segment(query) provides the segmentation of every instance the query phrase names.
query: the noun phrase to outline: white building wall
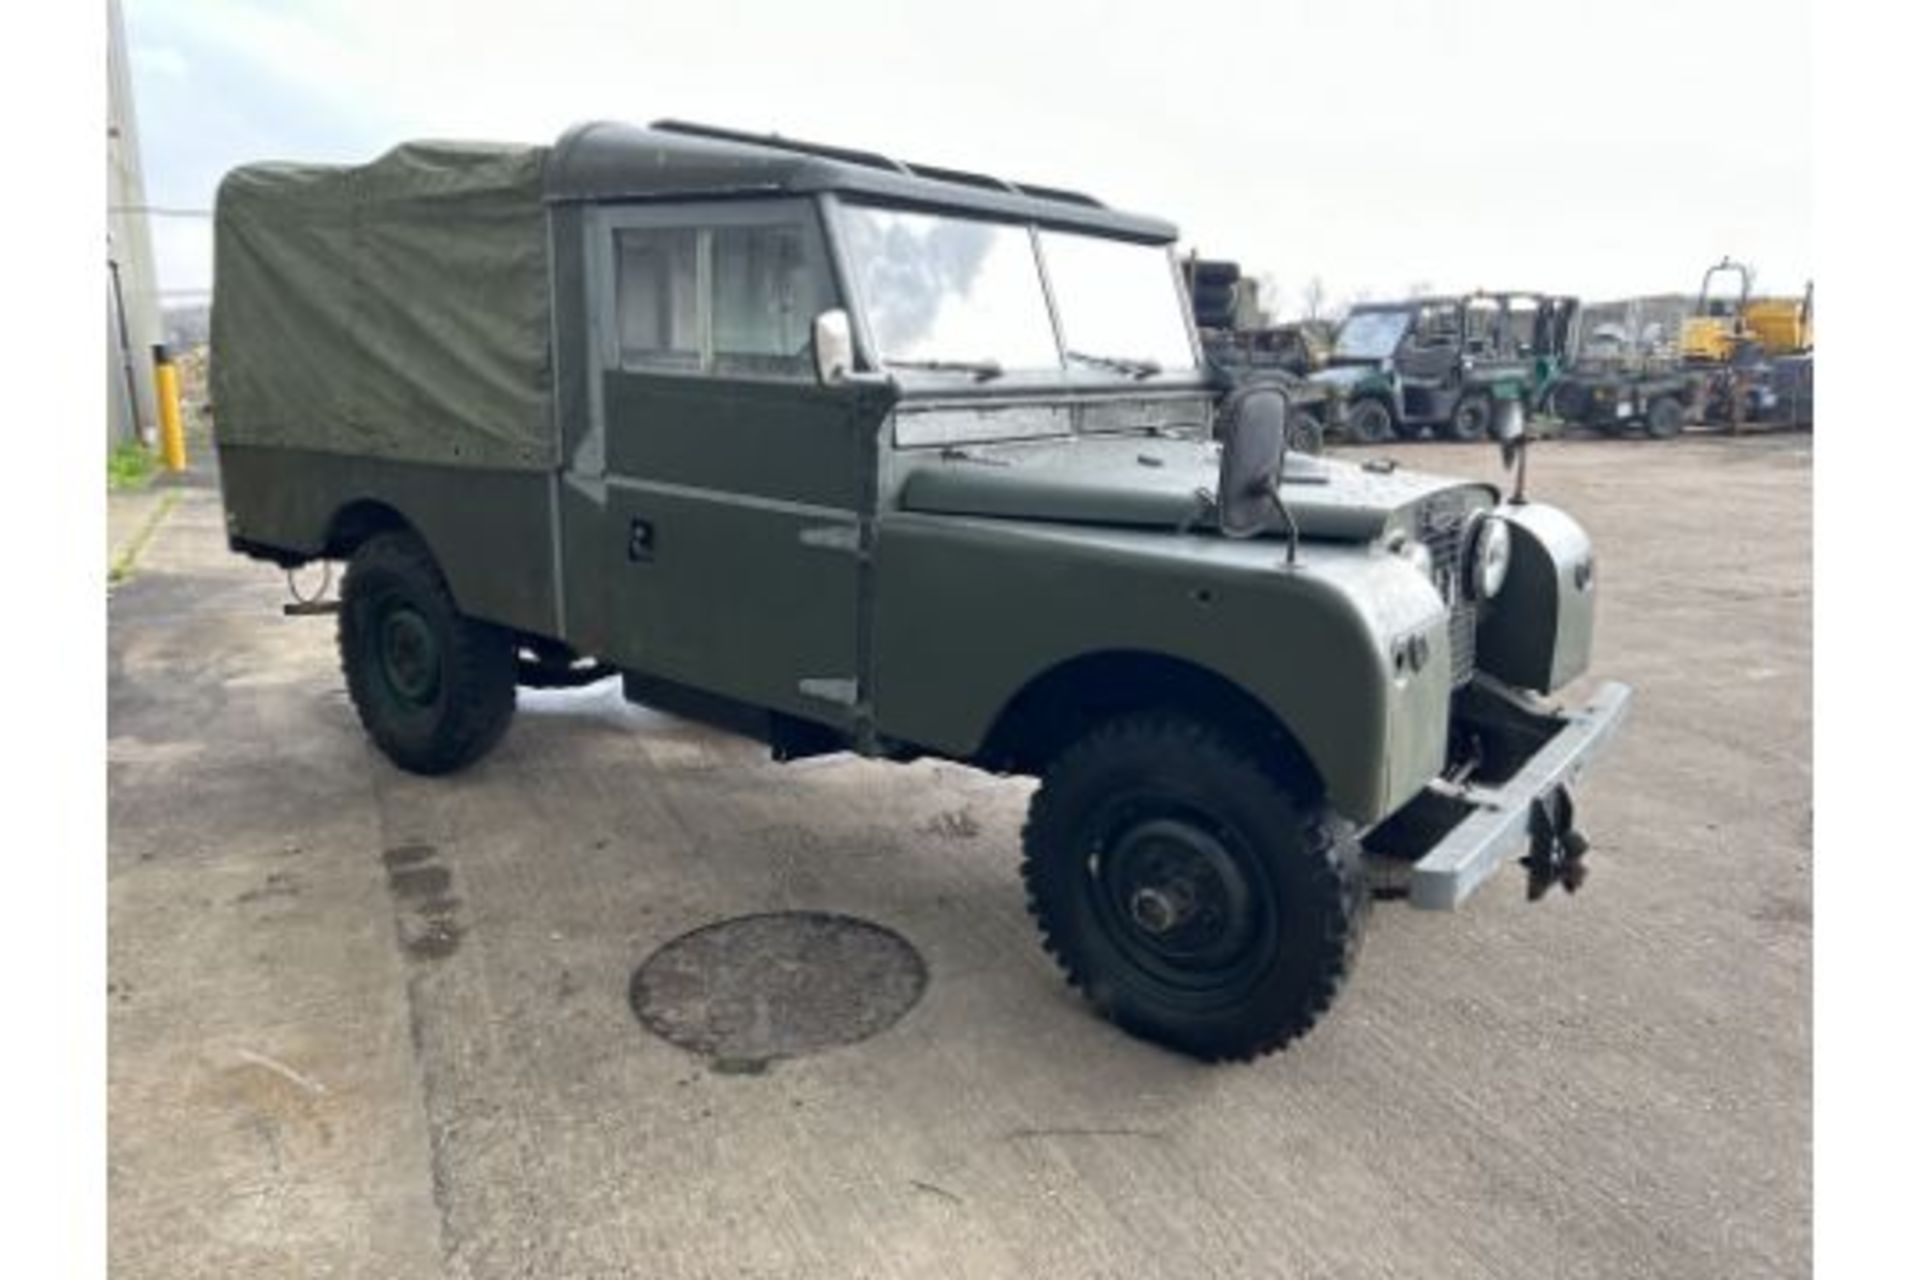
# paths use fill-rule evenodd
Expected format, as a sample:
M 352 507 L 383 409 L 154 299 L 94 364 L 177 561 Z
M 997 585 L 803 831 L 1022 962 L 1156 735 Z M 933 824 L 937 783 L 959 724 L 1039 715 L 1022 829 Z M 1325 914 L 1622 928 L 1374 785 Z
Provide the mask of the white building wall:
M 108 281 L 108 444 L 132 438 L 136 430 L 151 440 L 156 419 L 151 348 L 163 340 L 156 271 L 145 209 L 147 204 L 141 168 L 136 117 L 119 0 L 108 0 L 108 84 L 107 153 L 108 173 L 107 258 L 118 267 L 119 291 L 134 374 L 131 407 L 125 369 L 118 349 L 121 327 L 113 313 L 114 299 L 111 269 Z

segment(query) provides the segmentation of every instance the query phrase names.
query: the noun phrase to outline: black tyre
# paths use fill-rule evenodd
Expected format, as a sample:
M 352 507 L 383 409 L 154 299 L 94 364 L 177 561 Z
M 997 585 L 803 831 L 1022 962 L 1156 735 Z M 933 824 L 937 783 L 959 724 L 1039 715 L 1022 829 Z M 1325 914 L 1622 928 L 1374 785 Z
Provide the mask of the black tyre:
M 1646 423 L 1649 436 L 1660 439 L 1669 439 L 1679 434 L 1684 426 L 1685 413 L 1682 404 L 1673 396 L 1661 396 L 1652 401 L 1646 412 Z
M 1485 394 L 1475 393 L 1463 397 L 1456 406 L 1447 423 L 1447 433 L 1452 440 L 1463 442 L 1481 441 L 1485 439 L 1492 419 L 1492 399 Z
M 1289 450 L 1312 455 L 1320 455 L 1324 449 L 1324 431 L 1318 419 L 1309 412 L 1297 410 L 1289 414 L 1287 427 L 1288 445 Z
M 1046 948 L 1099 1012 L 1132 1033 L 1206 1060 L 1245 1060 L 1278 1049 L 1309 1030 L 1330 1005 L 1357 958 L 1370 900 L 1352 827 L 1323 808 L 1297 800 L 1272 769 L 1223 732 L 1173 713 L 1144 713 L 1109 721 L 1060 754 L 1034 797 L 1024 835 L 1023 875 Z
M 341 590 L 339 646 L 350 697 L 369 736 L 399 768 L 431 776 L 455 771 L 475 761 L 497 743 L 508 726 L 515 706 L 516 650 L 510 633 L 460 614 L 442 574 L 425 545 L 410 532 L 381 533 L 360 546 L 351 557 Z
M 1391 408 L 1383 401 L 1370 396 L 1354 401 L 1348 408 L 1345 420 L 1345 429 L 1349 437 L 1356 442 L 1366 444 L 1382 443 L 1391 439 L 1395 431 L 1395 423 Z
M 1230 288 L 1236 284 L 1241 277 L 1240 267 L 1237 262 L 1218 260 L 1198 260 L 1193 265 L 1193 276 L 1195 284 L 1203 286 L 1222 286 Z

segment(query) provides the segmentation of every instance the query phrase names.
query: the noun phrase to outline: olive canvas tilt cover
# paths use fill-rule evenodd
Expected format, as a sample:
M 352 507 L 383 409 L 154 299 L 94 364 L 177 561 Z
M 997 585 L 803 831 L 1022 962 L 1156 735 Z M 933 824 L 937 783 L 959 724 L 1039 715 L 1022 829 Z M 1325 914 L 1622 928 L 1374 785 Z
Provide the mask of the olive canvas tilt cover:
M 235 169 L 223 180 L 217 203 L 211 371 L 215 431 L 219 444 L 277 447 L 476 467 L 539 470 L 557 458 L 552 399 L 548 241 L 543 205 L 544 147 L 429 142 L 401 145 L 366 165 L 255 164 Z

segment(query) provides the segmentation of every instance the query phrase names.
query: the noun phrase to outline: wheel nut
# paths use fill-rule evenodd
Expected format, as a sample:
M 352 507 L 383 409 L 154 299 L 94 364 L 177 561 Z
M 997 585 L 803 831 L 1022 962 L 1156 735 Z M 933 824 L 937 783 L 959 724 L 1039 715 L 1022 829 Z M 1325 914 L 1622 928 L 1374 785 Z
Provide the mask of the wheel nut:
M 1165 933 L 1179 923 L 1184 913 L 1173 897 L 1157 887 L 1146 887 L 1135 891 L 1130 903 L 1130 910 L 1135 923 L 1148 932 L 1156 934 Z

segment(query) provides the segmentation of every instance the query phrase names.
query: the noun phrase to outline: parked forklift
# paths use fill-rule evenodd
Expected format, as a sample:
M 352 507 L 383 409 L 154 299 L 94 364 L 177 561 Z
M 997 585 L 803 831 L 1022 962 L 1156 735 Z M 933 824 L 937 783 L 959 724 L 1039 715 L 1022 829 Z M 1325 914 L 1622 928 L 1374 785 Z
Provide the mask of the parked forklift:
M 1517 399 L 1533 410 L 1560 373 L 1578 306 L 1577 298 L 1537 293 L 1483 291 L 1457 297 L 1428 297 L 1355 306 L 1341 324 L 1326 365 L 1310 379 L 1332 394 L 1327 423 L 1356 443 L 1380 443 L 1394 438 L 1415 439 L 1429 430 L 1443 438 L 1467 442 L 1486 438 L 1497 400 Z

